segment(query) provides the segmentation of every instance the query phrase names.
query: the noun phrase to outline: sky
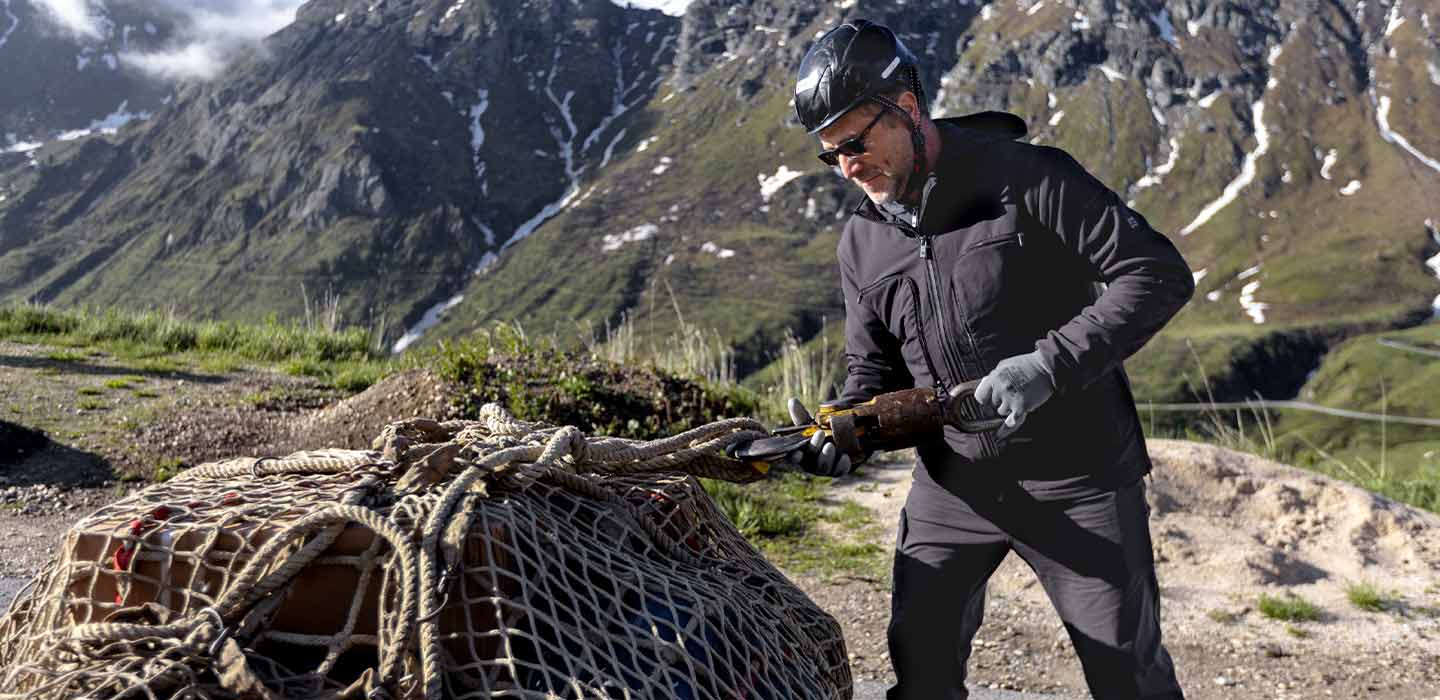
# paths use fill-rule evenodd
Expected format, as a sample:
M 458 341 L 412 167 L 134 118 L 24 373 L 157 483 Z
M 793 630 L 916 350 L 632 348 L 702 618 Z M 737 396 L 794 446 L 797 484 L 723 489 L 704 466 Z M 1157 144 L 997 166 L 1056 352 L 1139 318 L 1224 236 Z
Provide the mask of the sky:
M 293 22 L 301 0 L 158 0 L 191 20 L 189 27 L 172 47 L 160 52 L 121 51 L 119 57 L 122 62 L 159 77 L 173 79 L 206 79 L 214 77 L 223 69 L 227 57 L 239 50 L 256 45 L 260 39 Z M 33 0 L 55 24 L 81 37 L 93 39 L 106 38 L 111 32 L 109 20 L 105 18 L 101 4 L 84 0 Z
M 158 52 L 121 51 L 119 55 L 121 61 L 144 72 L 166 79 L 211 79 L 222 71 L 229 56 L 240 50 L 257 45 L 259 40 L 293 22 L 302 0 L 158 0 L 192 20 L 190 29 L 171 48 Z M 92 39 L 103 39 L 112 33 L 99 0 L 33 0 L 55 24 L 81 37 Z M 690 0 L 616 0 L 617 4 L 658 10 L 674 16 L 682 15 Z

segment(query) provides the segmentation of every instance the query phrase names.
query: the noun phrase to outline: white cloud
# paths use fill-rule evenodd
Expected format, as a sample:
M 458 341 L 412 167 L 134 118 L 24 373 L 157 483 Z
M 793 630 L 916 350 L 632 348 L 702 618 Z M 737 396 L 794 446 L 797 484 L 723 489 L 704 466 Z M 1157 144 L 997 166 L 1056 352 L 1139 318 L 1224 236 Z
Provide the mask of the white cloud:
M 207 3 L 207 7 L 196 7 L 195 3 L 170 0 L 171 9 L 184 15 L 189 20 L 181 29 L 176 45 L 166 50 L 146 53 L 130 51 L 119 55 L 123 62 L 149 74 L 168 79 L 209 79 L 215 77 L 236 54 L 256 47 L 259 41 L 293 22 L 301 2 L 297 0 L 236 0 Z
M 149 74 L 168 79 L 209 79 L 217 75 L 224 66 L 224 47 L 203 43 L 193 43 L 174 50 L 150 53 L 125 52 L 120 55 L 121 61 Z
M 92 11 L 87 0 L 35 0 L 37 4 L 54 20 L 62 27 L 84 37 L 98 39 L 103 37 L 100 20 Z

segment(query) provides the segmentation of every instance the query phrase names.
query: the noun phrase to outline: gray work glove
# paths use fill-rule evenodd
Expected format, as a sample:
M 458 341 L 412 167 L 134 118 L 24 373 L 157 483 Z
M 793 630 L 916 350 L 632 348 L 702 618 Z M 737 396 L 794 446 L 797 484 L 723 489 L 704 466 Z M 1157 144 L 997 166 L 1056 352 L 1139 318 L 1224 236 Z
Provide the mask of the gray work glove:
M 1018 430 L 1028 415 L 1048 400 L 1055 391 L 1053 375 L 1037 351 L 1013 357 L 1000 361 L 994 370 L 982 379 L 976 389 L 974 397 L 982 406 L 991 406 L 1006 420 L 996 433 L 996 437 L 1003 440 Z
M 813 435 L 809 443 L 791 453 L 789 460 L 805 472 L 822 476 L 842 476 L 848 474 L 852 468 L 850 456 L 839 452 L 833 440 L 822 430 Z M 790 398 L 787 407 L 794 426 L 809 425 L 816 422 L 798 398 Z

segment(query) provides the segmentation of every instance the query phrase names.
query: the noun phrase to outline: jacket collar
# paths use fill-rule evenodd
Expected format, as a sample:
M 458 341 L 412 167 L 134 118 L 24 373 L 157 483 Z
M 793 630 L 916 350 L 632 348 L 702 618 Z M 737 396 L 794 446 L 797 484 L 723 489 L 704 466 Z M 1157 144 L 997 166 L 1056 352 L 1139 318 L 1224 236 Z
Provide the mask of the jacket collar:
M 976 148 L 997 142 L 1019 139 L 1027 133 L 1026 125 L 1020 117 L 1009 113 L 994 111 L 987 111 L 959 117 L 934 120 L 941 138 L 941 152 L 928 177 L 923 190 L 927 196 L 936 186 L 951 188 L 962 185 L 968 172 L 972 172 L 967 166 L 966 154 Z M 861 200 L 852 213 L 874 222 L 895 225 L 895 220 L 872 202 L 868 196 L 862 195 Z M 920 223 L 925 222 L 925 208 L 922 200 Z

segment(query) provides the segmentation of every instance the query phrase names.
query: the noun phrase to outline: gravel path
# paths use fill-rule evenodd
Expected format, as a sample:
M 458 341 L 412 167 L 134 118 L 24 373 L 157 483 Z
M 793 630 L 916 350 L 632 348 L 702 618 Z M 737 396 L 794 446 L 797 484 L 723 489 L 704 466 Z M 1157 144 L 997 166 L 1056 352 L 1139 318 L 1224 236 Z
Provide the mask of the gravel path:
M 1073 696 L 1066 696 L 986 689 L 973 689 L 970 695 L 970 700 L 1072 700 Z M 876 681 L 858 681 L 855 686 L 854 700 L 884 700 L 888 683 Z

